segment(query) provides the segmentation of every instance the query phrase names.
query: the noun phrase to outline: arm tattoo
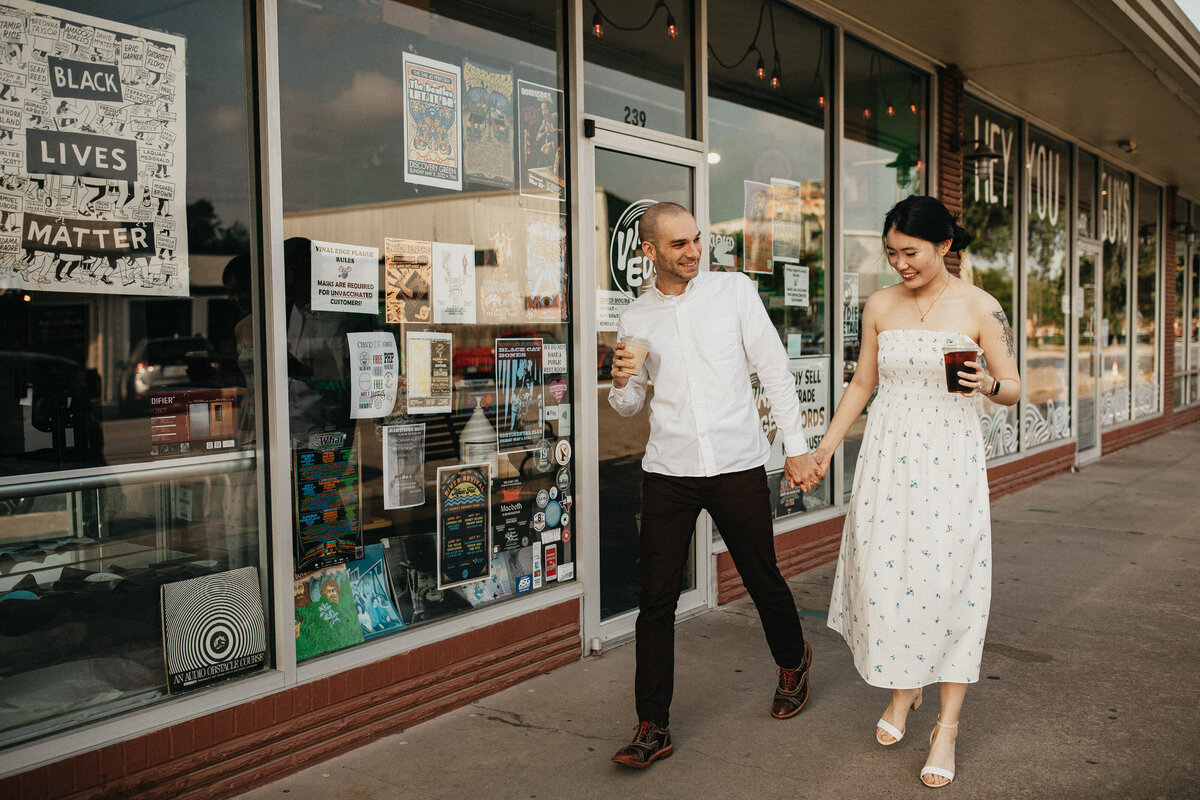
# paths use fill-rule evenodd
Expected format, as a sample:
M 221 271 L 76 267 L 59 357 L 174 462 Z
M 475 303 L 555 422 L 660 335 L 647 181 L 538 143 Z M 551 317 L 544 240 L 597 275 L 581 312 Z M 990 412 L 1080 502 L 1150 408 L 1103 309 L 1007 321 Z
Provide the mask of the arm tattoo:
M 995 310 L 993 315 L 1001 325 L 1006 344 L 1007 354 L 1010 357 L 1014 355 L 1014 339 L 1013 332 L 1007 321 L 1005 314 L 1002 310 Z

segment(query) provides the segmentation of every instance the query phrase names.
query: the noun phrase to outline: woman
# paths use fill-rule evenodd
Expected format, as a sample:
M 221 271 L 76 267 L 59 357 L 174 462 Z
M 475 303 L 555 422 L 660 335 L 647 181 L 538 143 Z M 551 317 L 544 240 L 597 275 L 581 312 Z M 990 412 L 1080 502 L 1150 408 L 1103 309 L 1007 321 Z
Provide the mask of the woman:
M 903 738 L 908 711 L 920 707 L 923 686 L 939 682 L 941 707 L 920 781 L 933 788 L 948 785 L 954 776 L 954 749 L 959 715 L 968 683 L 977 681 L 990 600 L 990 525 L 986 465 L 975 394 L 1005 406 L 1017 403 L 1021 390 L 1011 329 L 999 303 L 986 292 L 949 274 L 944 261 L 947 252 L 963 249 L 971 238 L 939 200 L 917 195 L 899 202 L 885 217 L 884 240 L 889 264 L 902 282 L 871 294 L 863 311 L 861 349 L 855 374 L 815 455 L 823 475 L 835 450 L 879 386 L 867 420 L 857 464 L 827 621 L 850 644 L 857 669 L 869 684 L 892 689 L 892 698 L 876 727 L 877 742 L 890 746 Z M 972 359 L 957 373 L 967 393 L 949 393 L 941 348 L 947 344 L 980 345 L 989 368 Z

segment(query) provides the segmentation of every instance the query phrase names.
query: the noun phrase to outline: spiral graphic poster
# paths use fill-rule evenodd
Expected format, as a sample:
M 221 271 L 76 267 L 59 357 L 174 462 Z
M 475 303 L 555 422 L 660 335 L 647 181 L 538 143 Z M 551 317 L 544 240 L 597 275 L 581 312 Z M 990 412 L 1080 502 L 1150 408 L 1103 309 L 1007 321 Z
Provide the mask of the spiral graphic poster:
M 174 694 L 193 690 L 240 673 L 255 671 L 264 665 L 266 657 L 266 628 L 257 568 L 252 566 L 162 585 L 161 590 L 164 650 L 169 692 Z

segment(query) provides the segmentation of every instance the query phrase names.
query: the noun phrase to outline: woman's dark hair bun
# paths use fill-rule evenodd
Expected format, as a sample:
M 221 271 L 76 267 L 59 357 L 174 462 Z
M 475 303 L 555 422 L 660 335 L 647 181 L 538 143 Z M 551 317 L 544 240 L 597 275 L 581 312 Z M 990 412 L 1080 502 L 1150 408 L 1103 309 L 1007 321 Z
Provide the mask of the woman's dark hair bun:
M 954 229 L 954 235 L 952 239 L 951 251 L 957 252 L 967 247 L 973 240 L 973 235 L 967 230 L 960 225 L 955 224 Z
M 956 222 L 956 218 L 941 201 L 933 197 L 921 195 L 913 195 L 898 202 L 885 216 L 883 236 L 894 229 L 906 235 L 936 243 L 951 240 L 951 251 L 957 252 L 968 246 L 973 239 L 973 235 Z

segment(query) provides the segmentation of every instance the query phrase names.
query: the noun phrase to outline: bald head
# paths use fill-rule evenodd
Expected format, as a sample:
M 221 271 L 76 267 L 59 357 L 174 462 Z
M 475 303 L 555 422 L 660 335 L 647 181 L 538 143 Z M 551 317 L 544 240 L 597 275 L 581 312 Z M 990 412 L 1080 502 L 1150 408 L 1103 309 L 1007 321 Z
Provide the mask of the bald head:
M 667 219 L 680 215 L 691 216 L 689 211 L 681 205 L 671 202 L 659 202 L 649 207 L 644 213 L 639 222 L 639 233 L 643 242 L 649 241 L 656 246 L 660 244 L 659 239 L 662 223 Z

